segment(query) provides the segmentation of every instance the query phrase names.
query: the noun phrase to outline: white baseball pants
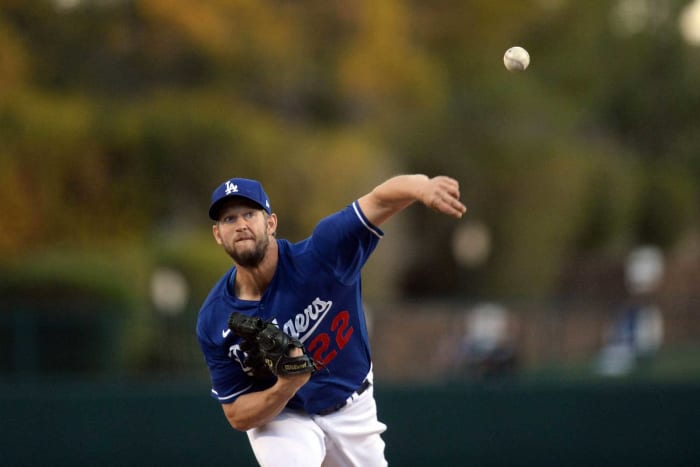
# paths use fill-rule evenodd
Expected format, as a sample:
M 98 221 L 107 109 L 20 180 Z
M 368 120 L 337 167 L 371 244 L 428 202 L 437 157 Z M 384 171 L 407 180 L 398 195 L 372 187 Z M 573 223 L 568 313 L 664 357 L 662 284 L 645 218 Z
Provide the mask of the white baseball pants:
M 376 403 L 373 396 L 373 386 L 370 386 L 366 391 L 358 396 L 354 395 L 342 409 L 328 415 L 309 415 L 301 412 L 285 409 L 273 421 L 262 427 L 252 429 L 247 432 L 250 443 L 257 460 L 262 467 L 375 467 L 388 466 L 384 454 L 385 444 L 381 436 L 387 427 L 377 419 Z

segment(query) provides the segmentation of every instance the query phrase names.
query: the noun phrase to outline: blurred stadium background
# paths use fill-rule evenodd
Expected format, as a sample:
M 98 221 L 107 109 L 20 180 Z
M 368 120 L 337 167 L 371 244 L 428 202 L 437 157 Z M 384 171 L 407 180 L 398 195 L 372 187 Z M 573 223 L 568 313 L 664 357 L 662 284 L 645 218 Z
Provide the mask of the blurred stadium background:
M 380 417 L 388 423 L 387 452 L 392 465 L 698 465 L 700 455 L 700 147 L 700 0 L 364 1 L 204 0 L 1 0 L 0 5 L 0 413 L 0 465 L 254 465 L 243 434 L 231 431 L 209 393 L 208 378 L 193 332 L 197 311 L 210 286 L 231 265 L 212 240 L 206 213 L 211 189 L 231 175 L 262 179 L 280 219 L 280 235 L 294 241 L 305 237 L 318 219 L 348 203 L 386 177 L 399 172 L 445 173 L 459 178 L 469 214 L 458 223 L 423 209 L 410 209 L 385 225 L 386 237 L 365 270 L 364 289 L 370 319 Z M 511 45 L 522 45 L 532 54 L 531 68 L 519 75 L 505 72 L 501 55 Z

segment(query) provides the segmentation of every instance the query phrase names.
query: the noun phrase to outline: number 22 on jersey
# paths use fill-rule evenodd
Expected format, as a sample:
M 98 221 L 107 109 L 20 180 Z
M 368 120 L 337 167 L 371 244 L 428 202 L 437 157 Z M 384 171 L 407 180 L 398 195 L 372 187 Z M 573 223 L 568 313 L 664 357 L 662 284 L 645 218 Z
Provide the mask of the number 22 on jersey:
M 314 360 L 326 366 L 337 356 L 338 352 L 346 346 L 354 332 L 354 328 L 350 324 L 350 316 L 348 310 L 343 310 L 338 313 L 331 322 L 330 332 L 334 334 L 334 342 L 332 342 L 331 337 L 328 333 L 321 333 L 313 338 L 307 347 L 307 351 L 311 354 Z

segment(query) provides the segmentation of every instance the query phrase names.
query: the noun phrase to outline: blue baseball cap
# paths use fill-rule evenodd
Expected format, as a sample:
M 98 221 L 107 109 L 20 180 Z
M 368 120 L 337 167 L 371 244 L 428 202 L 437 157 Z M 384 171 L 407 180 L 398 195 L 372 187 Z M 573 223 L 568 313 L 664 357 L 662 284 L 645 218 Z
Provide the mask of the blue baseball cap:
M 262 186 L 258 181 L 250 179 L 240 178 L 233 178 L 226 181 L 214 190 L 211 200 L 211 204 L 209 210 L 209 217 L 213 220 L 217 221 L 220 207 L 224 201 L 234 197 L 241 197 L 252 201 L 257 204 L 269 214 L 271 214 L 271 208 L 269 199 Z

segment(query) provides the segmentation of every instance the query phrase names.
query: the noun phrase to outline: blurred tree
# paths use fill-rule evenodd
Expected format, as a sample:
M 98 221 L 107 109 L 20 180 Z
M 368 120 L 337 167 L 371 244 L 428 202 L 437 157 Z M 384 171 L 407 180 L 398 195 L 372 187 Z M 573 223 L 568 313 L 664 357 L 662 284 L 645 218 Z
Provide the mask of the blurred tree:
M 569 263 L 587 255 L 619 256 L 636 241 L 653 241 L 669 247 L 697 221 L 700 175 L 696 80 L 700 67 L 698 51 L 682 42 L 674 26 L 683 1 L 639 2 L 486 1 L 284 2 L 277 0 L 204 0 L 194 5 L 183 0 L 61 1 L 39 0 L 25 2 L 6 0 L 0 6 L 0 201 L 5 208 L 0 223 L 0 251 L 4 257 L 22 257 L 39 248 L 144 245 L 167 238 L 191 238 L 196 250 L 202 240 L 191 231 L 207 230 L 206 207 L 212 187 L 232 174 L 264 179 L 286 236 L 301 239 L 317 220 L 394 171 L 446 172 L 459 178 L 471 216 L 487 223 L 493 234 L 493 255 L 475 270 L 463 270 L 453 258 L 449 241 L 456 225 L 419 209 L 406 214 L 410 255 L 382 278 L 397 277 L 405 294 L 470 296 L 481 294 L 543 298 L 554 294 Z M 502 53 L 515 43 L 527 47 L 534 59 L 527 73 L 506 74 L 501 61 Z M 632 3 L 647 9 L 630 10 Z

